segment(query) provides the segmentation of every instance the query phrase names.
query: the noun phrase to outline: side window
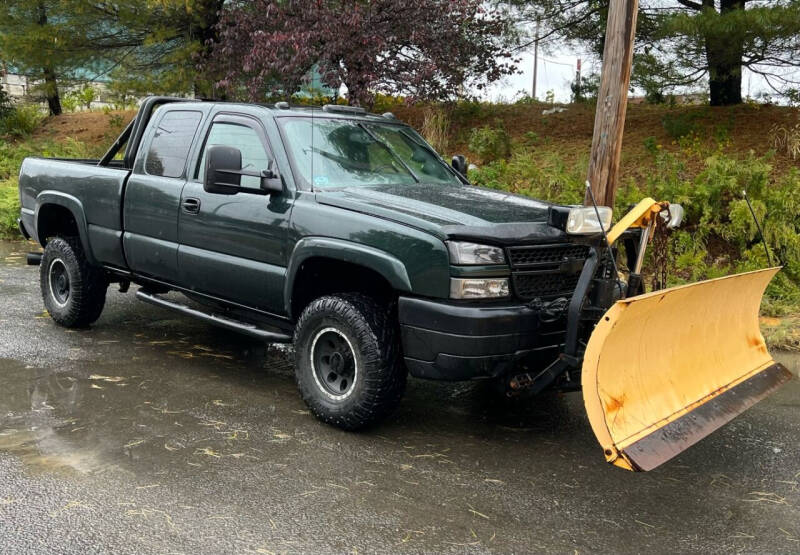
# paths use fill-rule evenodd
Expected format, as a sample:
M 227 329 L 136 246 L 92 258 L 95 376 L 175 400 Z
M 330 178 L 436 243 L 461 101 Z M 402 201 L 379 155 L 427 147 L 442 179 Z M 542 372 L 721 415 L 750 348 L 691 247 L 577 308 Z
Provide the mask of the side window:
M 256 130 L 246 125 L 224 122 L 219 122 L 212 125 L 207 138 L 196 174 L 200 181 L 204 179 L 206 159 L 206 151 L 210 146 L 221 145 L 234 147 L 240 150 L 242 155 L 242 169 L 257 171 L 267 169 L 269 157 Z M 242 185 L 249 187 L 258 187 L 260 183 L 259 178 L 251 176 L 242 176 Z
M 150 144 L 145 163 L 146 174 L 168 177 L 182 177 L 193 138 L 203 114 L 196 111 L 170 111 L 161 119 Z

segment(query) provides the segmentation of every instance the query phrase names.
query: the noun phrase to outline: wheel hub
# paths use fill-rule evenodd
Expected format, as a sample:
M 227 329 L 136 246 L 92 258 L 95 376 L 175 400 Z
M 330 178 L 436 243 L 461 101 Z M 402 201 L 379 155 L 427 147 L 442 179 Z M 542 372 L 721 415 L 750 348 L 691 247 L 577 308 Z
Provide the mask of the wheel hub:
M 55 302 L 60 306 L 66 305 L 69 300 L 70 294 L 70 281 L 68 272 L 64 263 L 61 259 L 56 259 L 51 262 L 48 272 L 51 294 Z
M 317 386 L 329 397 L 336 400 L 341 400 L 349 396 L 352 392 L 358 376 L 358 369 L 354 351 L 349 339 L 340 331 L 335 328 L 325 328 L 316 334 L 311 347 L 311 359 L 313 375 Z

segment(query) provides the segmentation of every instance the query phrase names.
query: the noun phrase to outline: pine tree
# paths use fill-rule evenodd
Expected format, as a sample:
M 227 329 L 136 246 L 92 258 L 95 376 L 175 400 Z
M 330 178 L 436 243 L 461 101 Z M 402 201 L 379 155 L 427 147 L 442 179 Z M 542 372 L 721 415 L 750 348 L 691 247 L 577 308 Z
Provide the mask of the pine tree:
M 134 89 L 136 93 L 153 92 L 194 92 L 201 95 L 209 88 L 196 69 L 197 62 L 206 56 L 224 0 L 98 0 L 90 3 L 85 0 L 4 0 L 0 5 L 0 59 L 13 69 L 37 82 L 52 115 L 62 113 L 59 90 L 68 84 L 113 75 L 117 87 Z
M 693 85 L 707 81 L 711 105 L 736 104 L 742 102 L 742 72 L 744 67 L 760 75 L 775 92 L 793 99 L 799 99 L 797 69 L 800 65 L 800 0 L 640 0 L 640 12 L 638 18 L 636 51 L 632 83 L 643 87 L 650 96 L 658 96 L 667 88 Z M 543 34 L 545 41 L 560 41 L 587 46 L 598 56 L 602 53 L 609 0 L 504 0 L 500 2 L 512 7 L 521 26 L 529 27 L 538 18 L 546 30 Z

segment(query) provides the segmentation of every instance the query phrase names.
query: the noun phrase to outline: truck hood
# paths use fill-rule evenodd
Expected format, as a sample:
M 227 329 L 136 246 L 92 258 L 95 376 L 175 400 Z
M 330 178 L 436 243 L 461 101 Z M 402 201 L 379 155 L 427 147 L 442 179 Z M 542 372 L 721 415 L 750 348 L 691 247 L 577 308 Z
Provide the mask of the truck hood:
M 316 199 L 320 203 L 360 212 L 395 221 L 431 232 L 445 239 L 459 238 L 505 244 L 546 240 L 557 241 L 565 239 L 565 234 L 559 230 L 547 225 L 548 209 L 551 204 L 510 193 L 468 185 L 415 184 L 411 185 L 389 185 L 347 188 L 317 192 Z

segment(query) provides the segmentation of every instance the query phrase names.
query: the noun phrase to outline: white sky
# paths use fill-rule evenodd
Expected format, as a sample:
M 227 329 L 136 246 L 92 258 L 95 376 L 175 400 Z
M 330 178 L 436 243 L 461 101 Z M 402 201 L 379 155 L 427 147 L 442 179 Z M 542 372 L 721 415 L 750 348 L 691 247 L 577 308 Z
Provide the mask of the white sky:
M 537 98 L 543 101 L 548 90 L 553 90 L 556 102 L 569 102 L 571 95 L 570 83 L 574 80 L 578 56 L 571 54 L 542 55 L 540 51 L 537 81 Z M 533 62 L 534 58 L 532 52 L 526 52 L 521 55 L 521 61 L 518 66 L 520 73 L 506 77 L 490 86 L 483 96 L 484 99 L 495 101 L 511 101 L 519 99 L 522 95 L 519 91 L 524 90 L 529 96 L 532 90 Z M 582 73 L 586 75 L 591 72 L 592 67 L 585 59 L 582 64 Z
M 537 84 L 537 98 L 543 101 L 548 90 L 553 90 L 556 102 L 568 103 L 571 98 L 570 83 L 574 80 L 577 60 L 582 57 L 582 75 L 586 76 L 594 72 L 600 73 L 600 61 L 587 59 L 585 55 L 576 54 L 565 49 L 562 53 L 540 54 Z M 490 86 L 481 97 L 486 100 L 507 102 L 520 99 L 522 89 L 531 95 L 533 68 L 533 52 L 522 53 L 518 69 L 520 73 L 506 77 Z M 774 92 L 765 82 L 762 76 L 743 68 L 742 96 L 754 98 L 761 93 L 769 93 L 775 96 Z M 798 71 L 790 71 L 788 75 L 798 78 Z M 785 99 L 773 98 L 773 102 L 785 103 Z M 642 95 L 643 91 L 637 91 L 633 94 Z M 694 89 L 703 90 L 702 84 Z

